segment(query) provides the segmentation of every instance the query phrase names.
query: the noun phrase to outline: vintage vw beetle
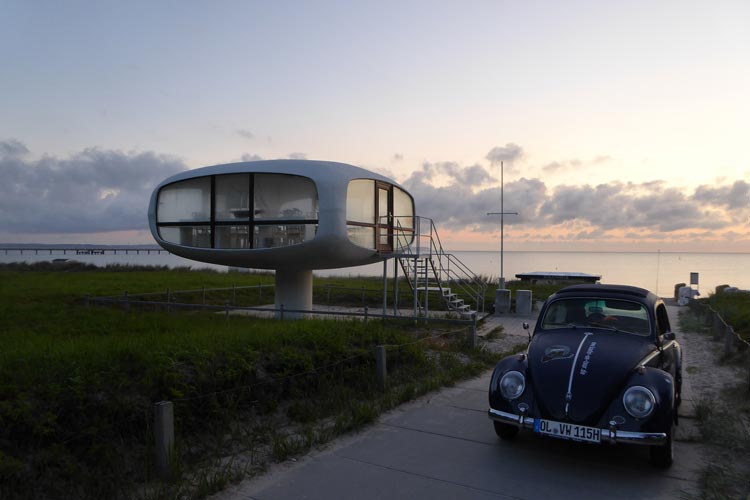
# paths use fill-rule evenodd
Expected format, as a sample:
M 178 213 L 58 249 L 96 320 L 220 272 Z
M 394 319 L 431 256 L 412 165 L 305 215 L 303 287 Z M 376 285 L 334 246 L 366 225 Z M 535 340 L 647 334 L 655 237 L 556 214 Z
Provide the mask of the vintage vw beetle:
M 541 435 L 589 443 L 630 443 L 650 446 L 651 461 L 657 466 L 668 467 L 673 461 L 673 429 L 678 422 L 677 411 L 680 403 L 682 350 L 671 330 L 665 305 L 656 295 L 642 288 L 618 285 L 574 285 L 563 289 L 549 297 L 542 307 L 526 352 L 505 358 L 494 369 L 489 390 L 490 415 L 497 434 L 503 439 L 513 439 L 520 429 L 528 429 Z

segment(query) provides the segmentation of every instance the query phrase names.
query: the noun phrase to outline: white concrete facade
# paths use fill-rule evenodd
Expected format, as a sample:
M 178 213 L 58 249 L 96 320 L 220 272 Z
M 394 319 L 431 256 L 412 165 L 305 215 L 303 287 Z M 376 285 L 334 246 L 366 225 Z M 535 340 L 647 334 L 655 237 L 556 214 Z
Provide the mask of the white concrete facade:
M 292 309 L 312 309 L 312 270 L 364 265 L 392 257 L 394 251 L 409 245 L 413 236 L 415 210 L 412 196 L 395 182 L 381 175 L 348 164 L 305 160 L 271 160 L 218 165 L 187 171 L 166 179 L 153 191 L 148 212 L 149 226 L 157 243 L 174 254 L 193 260 L 223 265 L 277 270 L 276 304 Z

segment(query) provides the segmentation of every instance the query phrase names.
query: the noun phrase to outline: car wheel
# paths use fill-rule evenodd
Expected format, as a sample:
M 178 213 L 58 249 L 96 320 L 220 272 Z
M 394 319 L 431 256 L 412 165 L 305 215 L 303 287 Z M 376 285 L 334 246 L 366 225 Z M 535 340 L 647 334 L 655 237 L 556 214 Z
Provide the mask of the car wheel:
M 672 420 L 667 431 L 667 437 L 665 445 L 651 446 L 650 451 L 650 456 L 652 464 L 661 468 L 667 468 L 673 463 L 674 449 L 673 440 L 674 424 Z
M 495 431 L 500 438 L 504 440 L 510 440 L 515 438 L 519 432 L 519 428 L 515 426 L 501 423 L 497 422 L 493 422 Z

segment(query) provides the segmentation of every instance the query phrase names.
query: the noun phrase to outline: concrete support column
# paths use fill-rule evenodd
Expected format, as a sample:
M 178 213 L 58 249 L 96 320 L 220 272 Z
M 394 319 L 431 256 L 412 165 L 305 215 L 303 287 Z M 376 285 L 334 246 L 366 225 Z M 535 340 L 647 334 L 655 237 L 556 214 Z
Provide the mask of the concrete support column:
M 312 289 L 313 277 L 312 270 L 286 270 L 280 269 L 275 272 L 276 285 L 275 296 L 275 308 L 280 310 L 282 303 L 285 311 L 296 310 L 312 310 L 313 305 L 312 300 Z M 284 312 L 284 319 L 300 319 L 308 316 L 306 313 Z

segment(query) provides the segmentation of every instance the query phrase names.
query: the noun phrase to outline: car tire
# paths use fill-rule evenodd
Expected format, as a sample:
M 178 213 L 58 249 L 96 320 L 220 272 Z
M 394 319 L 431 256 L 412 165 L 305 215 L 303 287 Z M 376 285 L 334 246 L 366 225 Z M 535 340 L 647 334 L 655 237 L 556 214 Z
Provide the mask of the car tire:
M 504 440 L 512 440 L 517 436 L 519 432 L 519 428 L 515 426 L 501 423 L 497 422 L 493 422 L 495 431 L 500 438 Z
M 650 458 L 652 464 L 660 468 L 667 468 L 672 465 L 673 461 L 674 453 L 673 435 L 674 429 L 674 424 L 672 420 L 667 431 L 667 438 L 664 445 L 650 446 Z

